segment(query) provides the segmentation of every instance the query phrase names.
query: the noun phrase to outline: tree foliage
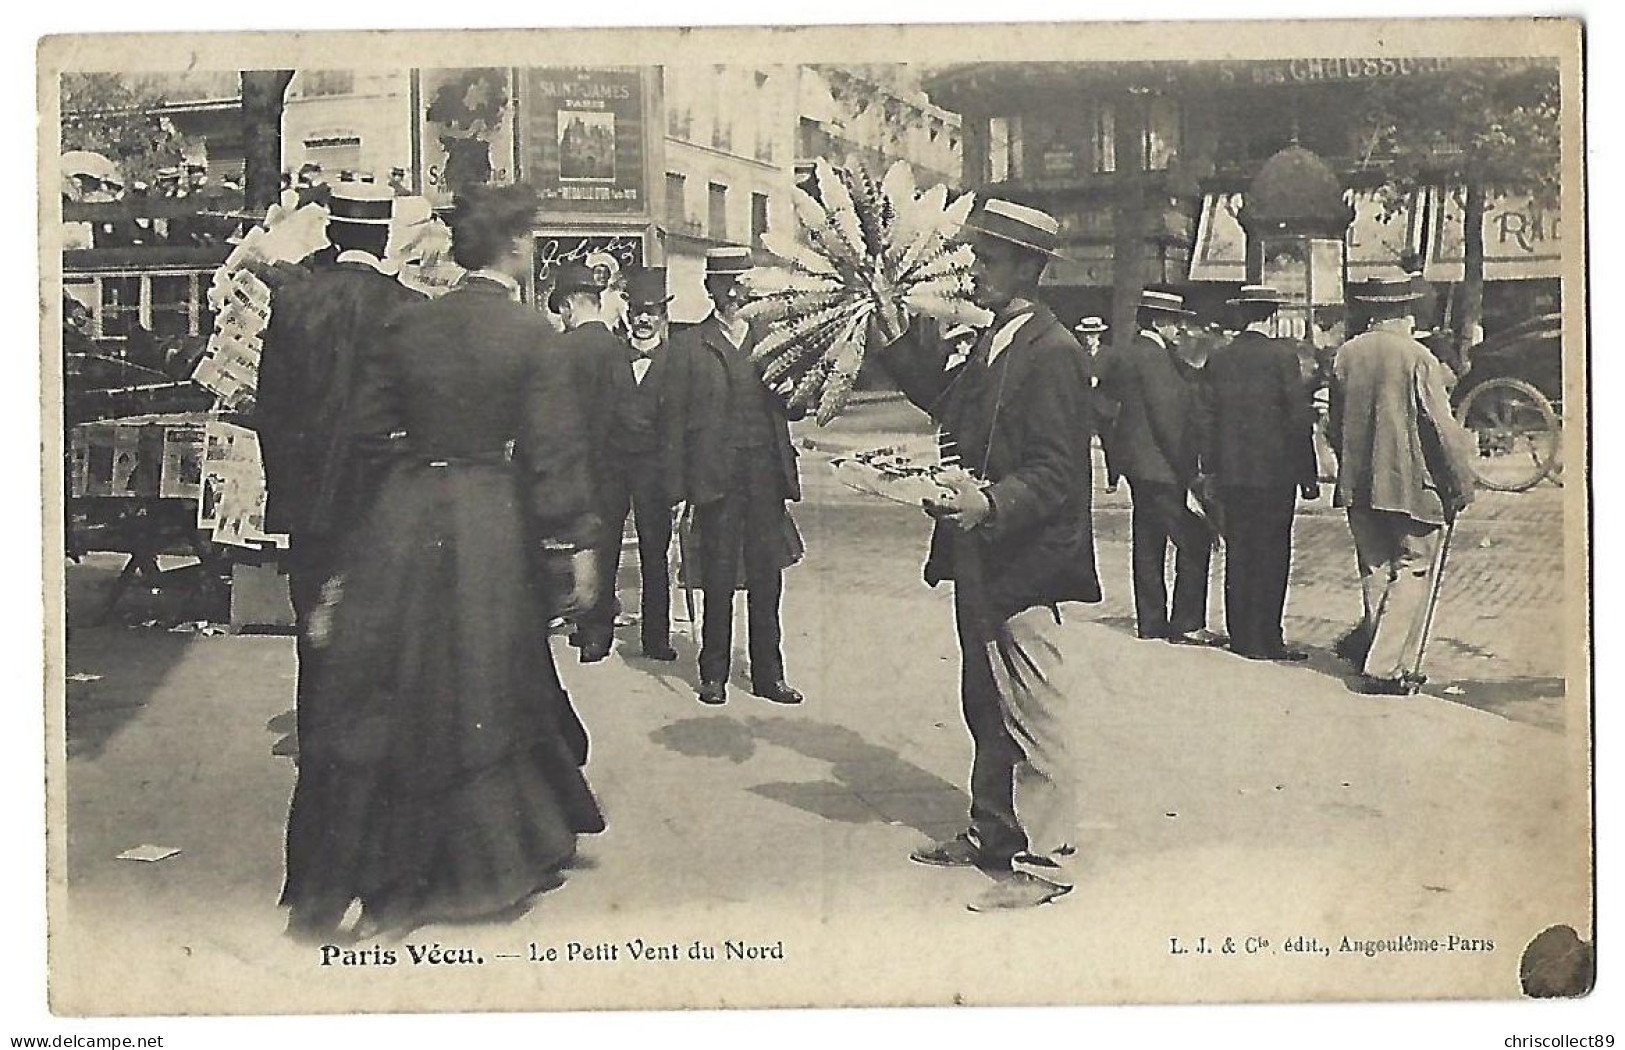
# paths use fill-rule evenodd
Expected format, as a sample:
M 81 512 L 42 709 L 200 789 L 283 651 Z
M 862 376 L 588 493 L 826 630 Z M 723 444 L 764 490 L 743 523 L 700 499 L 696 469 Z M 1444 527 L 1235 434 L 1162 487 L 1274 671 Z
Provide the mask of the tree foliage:
M 1431 184 L 1476 185 L 1490 192 L 1527 195 L 1548 206 L 1556 205 L 1560 184 L 1560 89 L 1556 64 L 1527 61 L 1483 61 L 1454 67 L 1438 78 L 1395 79 L 1374 84 L 1365 96 L 1363 119 L 1373 147 L 1373 156 L 1385 165 L 1392 183 L 1404 189 Z
M 185 139 L 169 121 L 154 111 L 166 102 L 163 96 L 146 85 L 137 85 L 116 73 L 65 73 L 61 80 L 62 151 L 85 150 L 100 154 L 117 163 L 127 180 L 153 182 L 159 170 L 183 163 Z

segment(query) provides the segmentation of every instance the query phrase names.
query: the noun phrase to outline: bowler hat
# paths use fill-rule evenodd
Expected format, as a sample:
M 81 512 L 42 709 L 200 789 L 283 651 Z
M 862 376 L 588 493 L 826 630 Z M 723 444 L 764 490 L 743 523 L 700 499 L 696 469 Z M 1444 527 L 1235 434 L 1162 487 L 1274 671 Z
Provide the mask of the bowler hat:
M 626 281 L 626 298 L 631 307 L 662 305 L 670 302 L 674 297 L 667 292 L 667 272 L 665 267 L 645 267 L 629 272 Z
M 1101 317 L 1092 315 L 1083 317 L 1074 327 L 1073 331 L 1079 334 L 1102 334 L 1109 330 L 1109 327 Z
M 1058 219 L 1042 210 L 995 197 L 980 197 L 975 202 L 971 214 L 964 224 L 967 229 L 1003 240 L 1054 258 L 1062 258 L 1056 250 L 1060 241 L 1060 229 Z
M 1350 296 L 1353 300 L 1366 303 L 1387 304 L 1410 302 L 1422 297 L 1421 292 L 1415 288 L 1409 276 L 1396 278 L 1370 277 L 1351 287 Z
M 1163 312 L 1183 316 L 1194 316 L 1194 312 L 1184 308 L 1184 297 L 1176 293 L 1144 288 L 1141 294 L 1139 309 Z
M 1263 285 L 1244 285 L 1239 291 L 1237 295 L 1227 301 L 1227 305 L 1264 304 L 1283 305 L 1291 301 L 1286 295 L 1271 286 Z
M 705 273 L 706 277 L 719 276 L 736 277 L 753 268 L 750 248 L 741 246 L 725 246 L 707 250 L 705 260 Z
M 561 264 L 552 291 L 552 295 L 561 296 L 579 292 L 601 293 L 607 286 L 606 281 L 599 268 L 589 267 L 581 263 L 570 261 Z

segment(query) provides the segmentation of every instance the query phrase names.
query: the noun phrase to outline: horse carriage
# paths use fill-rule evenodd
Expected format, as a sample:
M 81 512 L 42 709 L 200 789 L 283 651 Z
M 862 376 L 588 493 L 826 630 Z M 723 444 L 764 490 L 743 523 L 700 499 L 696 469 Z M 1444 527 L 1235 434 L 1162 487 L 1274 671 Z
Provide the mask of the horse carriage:
M 1560 314 L 1540 315 L 1511 327 L 1470 348 L 1465 356 L 1470 365 L 1458 381 L 1452 398 L 1458 421 L 1476 437 L 1478 454 L 1474 470 L 1483 487 L 1501 491 L 1525 491 L 1548 477 L 1559 478 L 1561 470 L 1563 368 Z

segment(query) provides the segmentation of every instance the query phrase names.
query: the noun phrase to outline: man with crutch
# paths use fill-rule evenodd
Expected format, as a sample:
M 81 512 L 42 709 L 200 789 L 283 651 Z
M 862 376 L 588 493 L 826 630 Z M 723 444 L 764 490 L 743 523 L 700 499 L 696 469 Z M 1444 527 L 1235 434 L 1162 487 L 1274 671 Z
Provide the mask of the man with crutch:
M 1451 417 L 1445 367 L 1413 335 L 1411 308 L 1417 293 L 1408 279 L 1370 278 L 1354 288 L 1351 297 L 1371 313 L 1371 328 L 1342 345 L 1335 359 L 1331 422 L 1339 463 L 1335 503 L 1347 510 L 1362 582 L 1364 612 L 1360 625 L 1337 644 L 1337 652 L 1362 672 L 1362 692 L 1395 695 L 1414 694 L 1424 682 L 1419 667 L 1438 594 L 1449 527 L 1473 496 L 1472 439 Z

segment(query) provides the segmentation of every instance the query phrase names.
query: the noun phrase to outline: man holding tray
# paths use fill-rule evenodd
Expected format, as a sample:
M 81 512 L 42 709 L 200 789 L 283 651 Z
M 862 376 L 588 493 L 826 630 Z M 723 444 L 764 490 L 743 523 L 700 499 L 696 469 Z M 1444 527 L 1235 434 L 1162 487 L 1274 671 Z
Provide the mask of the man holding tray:
M 954 839 L 916 849 L 910 858 L 925 865 L 982 868 L 998 881 L 969 905 L 975 912 L 1034 907 L 1069 892 L 1076 837 L 1075 751 L 1068 742 L 1079 698 L 1067 695 L 1068 676 L 1076 679 L 1076 646 L 1061 634 L 1066 602 L 1099 602 L 1090 510 L 1089 404 L 1084 360 L 1076 341 L 1037 297 L 1039 277 L 1060 239 L 1057 219 L 1043 212 L 997 196 L 980 199 L 966 224 L 975 254 L 972 300 L 995 316 L 961 362 L 934 322 L 917 316 L 901 335 L 880 322 L 879 341 L 893 340 L 882 359 L 909 399 L 940 424 L 965 469 L 943 476 L 944 492 L 924 503 L 937 522 L 925 573 L 928 584 L 953 579 L 957 630 L 962 654 L 961 703 L 973 743 L 969 828 Z

